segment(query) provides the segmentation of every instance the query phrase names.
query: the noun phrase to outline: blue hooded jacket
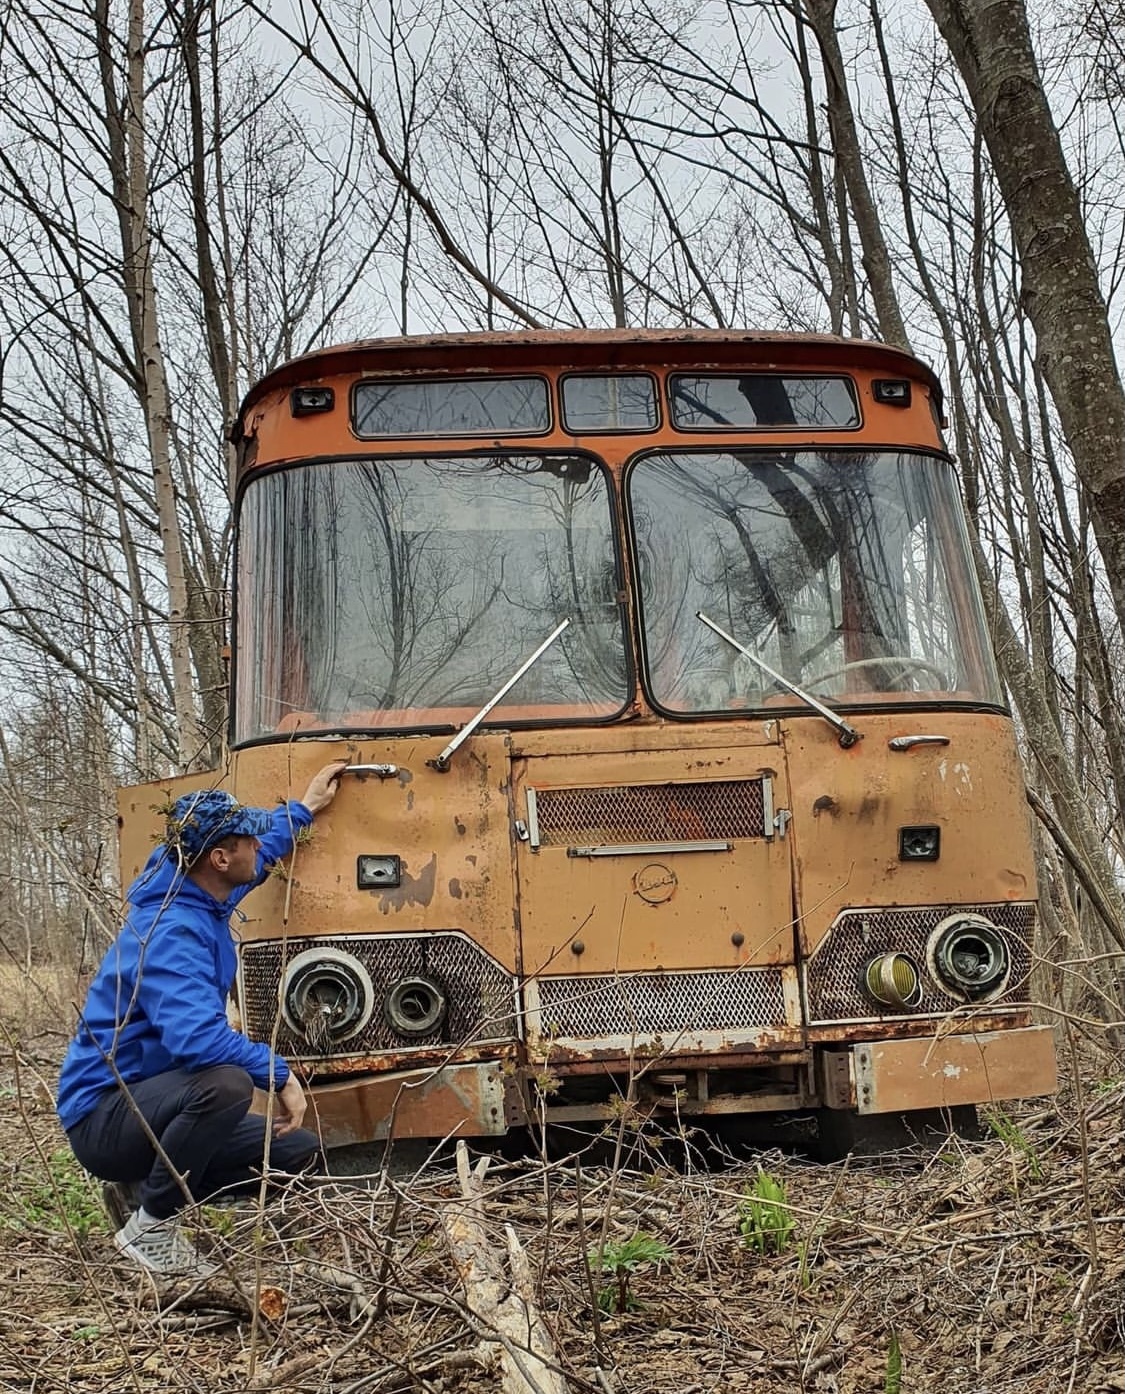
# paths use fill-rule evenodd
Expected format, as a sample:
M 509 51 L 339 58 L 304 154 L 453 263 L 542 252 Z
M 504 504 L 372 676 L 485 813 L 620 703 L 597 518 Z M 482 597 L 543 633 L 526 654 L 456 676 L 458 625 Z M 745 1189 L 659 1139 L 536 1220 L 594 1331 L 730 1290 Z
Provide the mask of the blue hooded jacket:
M 280 1088 L 289 1076 L 289 1066 L 264 1043 L 252 1042 L 230 1026 L 225 1009 L 238 960 L 229 920 L 239 901 L 264 880 L 270 866 L 291 851 L 296 831 L 312 823 L 313 815 L 303 804 L 292 800 L 273 811 L 271 829 L 261 835 L 255 882 L 238 888 L 221 903 L 185 876 L 172 849 L 158 845 L 128 892 L 129 911 L 123 927 L 101 963 L 89 989 L 79 1029 L 66 1054 L 60 1075 L 57 1108 L 63 1129 L 70 1129 L 94 1108 L 105 1091 L 118 1085 L 109 1057 L 126 1085 L 177 1068 L 195 1072 L 221 1063 L 242 1067 L 260 1089 Z

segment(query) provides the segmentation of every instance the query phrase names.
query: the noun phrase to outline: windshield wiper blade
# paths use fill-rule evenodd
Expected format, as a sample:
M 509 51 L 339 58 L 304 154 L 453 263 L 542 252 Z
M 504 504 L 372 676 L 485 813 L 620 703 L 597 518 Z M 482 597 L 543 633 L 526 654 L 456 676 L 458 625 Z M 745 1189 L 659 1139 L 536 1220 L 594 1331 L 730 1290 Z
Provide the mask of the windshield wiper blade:
M 840 747 L 847 749 L 853 746 L 862 738 L 862 734 L 810 694 L 774 670 L 763 660 L 728 634 L 700 610 L 695 617 L 740 653 L 748 658 L 778 684 L 800 699 L 828 721 L 837 730 Z
M 429 766 L 442 773 L 448 771 L 452 755 L 515 684 L 538 660 L 570 624 L 570 619 L 566 617 L 520 666 L 487 703 L 465 724 L 454 738 L 435 759 L 426 762 Z

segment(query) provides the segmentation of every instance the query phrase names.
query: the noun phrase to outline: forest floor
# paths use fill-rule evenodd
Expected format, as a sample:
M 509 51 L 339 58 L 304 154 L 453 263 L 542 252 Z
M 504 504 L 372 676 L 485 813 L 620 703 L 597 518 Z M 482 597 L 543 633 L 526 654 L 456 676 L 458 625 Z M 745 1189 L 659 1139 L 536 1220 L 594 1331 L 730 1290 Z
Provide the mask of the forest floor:
M 499 1254 L 509 1225 L 526 1249 L 538 1304 L 573 1394 L 702 1394 L 711 1391 L 847 1394 L 1104 1394 L 1125 1390 L 1125 1173 L 1121 1130 L 1125 1082 L 1093 1053 L 1055 1098 L 987 1113 L 981 1141 L 950 1138 L 936 1150 L 902 1151 L 870 1163 L 815 1164 L 774 1151 L 705 1167 L 691 1147 L 669 1166 L 659 1147 L 624 1130 L 629 1165 L 491 1159 L 484 1180 L 486 1221 Z M 54 1021 L 10 1023 L 0 1032 L 0 1390 L 27 1394 L 271 1390 L 294 1394 L 457 1394 L 499 1388 L 479 1361 L 491 1331 L 468 1308 L 447 1238 L 448 1217 L 460 1207 L 457 1177 L 448 1162 L 286 1192 L 263 1210 L 250 1201 L 205 1208 L 195 1216 L 201 1243 L 224 1270 L 204 1285 L 156 1285 L 117 1257 L 96 1188 L 72 1162 L 50 1099 L 64 1036 Z M 789 1234 L 748 1198 L 763 1171 L 783 1186 Z M 588 1262 L 602 1242 L 603 1268 Z

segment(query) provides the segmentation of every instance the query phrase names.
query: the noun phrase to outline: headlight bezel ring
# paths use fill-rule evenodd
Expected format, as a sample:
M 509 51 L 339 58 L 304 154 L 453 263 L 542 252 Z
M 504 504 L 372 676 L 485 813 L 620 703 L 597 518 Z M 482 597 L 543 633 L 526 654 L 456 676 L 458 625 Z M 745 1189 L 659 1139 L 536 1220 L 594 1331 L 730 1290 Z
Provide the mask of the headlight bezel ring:
M 419 973 L 410 973 L 389 984 L 383 999 L 382 1008 L 384 1022 L 396 1034 L 408 1040 L 414 1040 L 432 1035 L 440 1030 L 447 1017 L 449 1009 L 449 995 L 443 984 L 433 977 Z
M 958 911 L 945 917 L 931 930 L 926 947 L 926 966 L 931 979 L 942 990 L 959 1001 L 975 1005 L 995 1001 L 1008 987 L 1012 972 L 1013 958 L 1007 936 L 1002 928 L 981 914 L 968 911 Z M 974 959 L 985 967 L 972 967 Z
M 375 1010 L 376 994 L 369 971 L 357 956 L 331 946 L 303 950 L 285 965 L 279 997 L 284 1021 L 296 1035 L 314 1047 L 322 1045 L 332 1048 L 355 1038 L 367 1027 Z M 327 1041 L 319 1043 L 309 1035 L 310 1018 L 300 1010 L 316 988 L 335 984 L 349 999 L 343 1026 L 326 1023 Z

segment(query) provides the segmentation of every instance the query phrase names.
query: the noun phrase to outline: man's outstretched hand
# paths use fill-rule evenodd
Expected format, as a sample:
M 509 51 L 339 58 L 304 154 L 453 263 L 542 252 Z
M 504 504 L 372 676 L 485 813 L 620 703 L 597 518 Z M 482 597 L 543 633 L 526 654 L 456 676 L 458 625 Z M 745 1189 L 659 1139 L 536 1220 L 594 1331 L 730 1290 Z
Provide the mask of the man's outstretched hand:
M 323 767 L 312 779 L 301 801 L 314 815 L 330 804 L 336 794 L 340 777 L 348 764 L 348 760 L 337 760 Z

